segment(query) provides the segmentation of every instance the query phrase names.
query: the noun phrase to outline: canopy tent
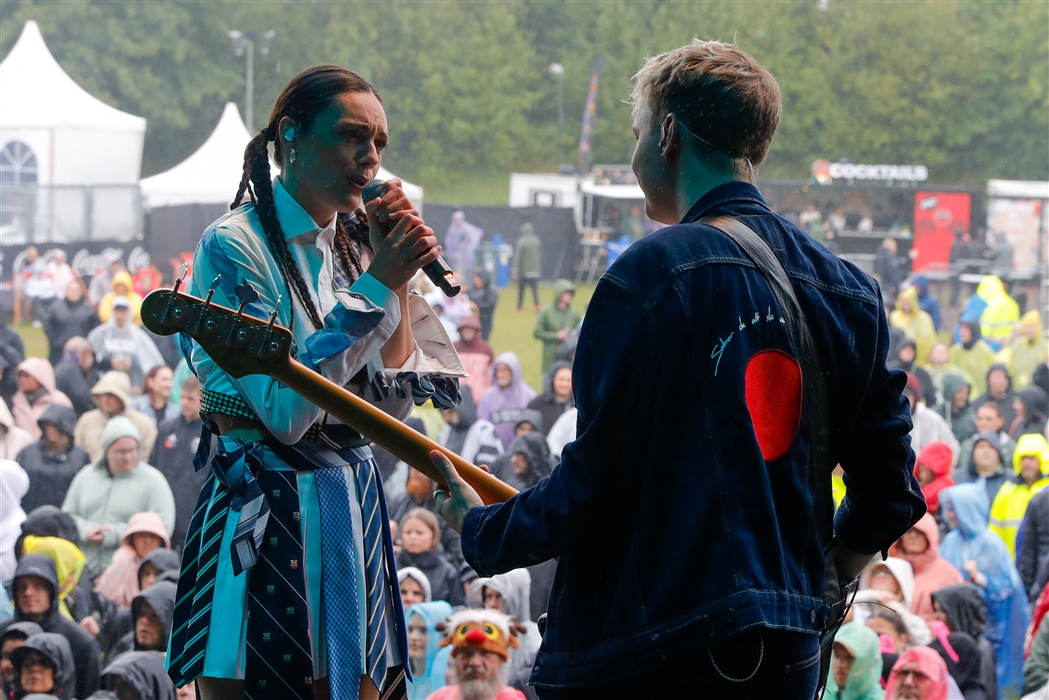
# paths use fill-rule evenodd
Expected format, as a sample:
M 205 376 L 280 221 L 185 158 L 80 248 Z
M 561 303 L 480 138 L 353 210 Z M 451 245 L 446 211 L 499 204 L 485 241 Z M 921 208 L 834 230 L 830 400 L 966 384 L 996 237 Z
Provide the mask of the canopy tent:
M 146 120 L 111 107 L 81 88 L 61 67 L 47 48 L 37 23 L 31 20 L 24 25 L 20 37 L 0 65 L 0 140 L 4 153 L 5 180 L 44 185 L 132 185 L 139 180 Z
M 146 208 L 194 204 L 229 203 L 242 176 L 244 149 L 251 137 L 234 102 L 226 105 L 217 125 L 206 141 L 188 158 L 169 170 L 141 180 L 141 187 Z M 404 181 L 404 190 L 414 204 L 421 209 L 423 190 L 418 186 Z M 396 176 L 381 167 L 377 178 L 387 180 Z M 275 165 L 271 162 L 271 171 L 276 172 Z

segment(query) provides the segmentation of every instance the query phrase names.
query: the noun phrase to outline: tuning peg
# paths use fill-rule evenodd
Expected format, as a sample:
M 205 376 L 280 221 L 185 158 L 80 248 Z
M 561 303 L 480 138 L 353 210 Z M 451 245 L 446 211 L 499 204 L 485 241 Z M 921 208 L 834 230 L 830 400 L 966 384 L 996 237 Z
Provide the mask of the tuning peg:
M 179 275 L 174 284 L 172 291 L 177 294 L 185 278 L 188 271 L 188 262 L 184 261 L 181 266 Z
M 259 300 L 260 295 L 250 283 L 243 283 L 236 286 L 234 290 L 234 294 L 240 301 L 240 305 L 238 309 L 236 319 L 240 319 L 246 306 Z
M 207 294 L 204 305 L 202 309 L 202 313 L 206 312 L 211 303 L 211 301 L 215 292 L 215 288 L 222 277 L 220 273 L 212 282 Z
M 268 329 L 272 329 L 276 321 L 282 296 L 279 293 L 268 323 Z

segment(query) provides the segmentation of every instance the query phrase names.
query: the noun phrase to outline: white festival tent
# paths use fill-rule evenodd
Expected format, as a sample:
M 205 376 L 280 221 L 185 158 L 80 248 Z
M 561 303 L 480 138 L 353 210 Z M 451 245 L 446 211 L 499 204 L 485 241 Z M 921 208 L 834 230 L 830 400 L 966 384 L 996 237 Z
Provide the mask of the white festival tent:
M 236 105 L 230 101 L 225 107 L 217 125 L 206 141 L 191 155 L 173 168 L 142 180 L 141 185 L 145 206 L 151 208 L 189 204 L 228 203 L 235 192 L 243 171 L 243 152 L 251 136 L 241 117 Z M 423 191 L 419 186 L 404 181 L 403 188 L 416 207 L 422 207 Z M 387 180 L 396 176 L 381 167 L 377 178 Z M 271 170 L 275 175 L 276 169 L 271 159 Z
M 25 145 L 35 158 L 36 182 L 40 185 L 135 185 L 139 180 L 146 120 L 119 110 L 97 99 L 77 84 L 61 67 L 47 48 L 37 23 L 31 20 L 26 22 L 18 39 L 0 65 L 0 144 L 8 151 L 16 150 L 25 157 Z

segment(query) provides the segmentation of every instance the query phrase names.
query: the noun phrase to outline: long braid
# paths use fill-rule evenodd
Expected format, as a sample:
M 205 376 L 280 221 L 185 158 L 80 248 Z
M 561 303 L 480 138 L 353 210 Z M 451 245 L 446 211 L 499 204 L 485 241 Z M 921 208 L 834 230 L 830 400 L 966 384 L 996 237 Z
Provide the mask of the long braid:
M 361 240 L 359 229 L 363 226 L 359 223 L 347 223 L 348 217 L 341 215 L 337 219 L 335 235 L 333 239 L 333 248 L 347 271 L 352 273 L 353 279 L 359 278 L 363 272 L 360 251 Z M 365 237 L 368 231 L 364 226 Z
M 290 252 L 277 216 L 269 167 L 269 161 L 267 145 L 269 134 L 268 129 L 254 137 L 245 149 L 245 168 L 251 183 L 252 198 L 271 253 L 276 261 L 286 284 L 299 299 L 315 328 L 323 328 L 323 321 L 311 298 L 309 288 Z M 240 193 L 242 197 L 246 185 L 242 180 Z

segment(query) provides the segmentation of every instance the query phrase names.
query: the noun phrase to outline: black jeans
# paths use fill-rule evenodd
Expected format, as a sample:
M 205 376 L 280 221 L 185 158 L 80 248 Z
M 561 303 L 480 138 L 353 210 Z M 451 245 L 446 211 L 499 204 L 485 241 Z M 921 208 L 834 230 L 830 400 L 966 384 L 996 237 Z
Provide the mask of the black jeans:
M 531 288 L 534 306 L 539 306 L 538 288 L 539 278 L 528 278 L 520 277 L 519 281 L 518 298 L 517 307 L 521 309 L 523 302 L 526 285 Z
M 758 627 L 748 630 L 641 675 L 600 685 L 569 689 L 537 689 L 540 700 L 606 700 L 610 698 L 657 698 L 757 700 L 813 700 L 819 680 L 819 637 L 814 635 Z

